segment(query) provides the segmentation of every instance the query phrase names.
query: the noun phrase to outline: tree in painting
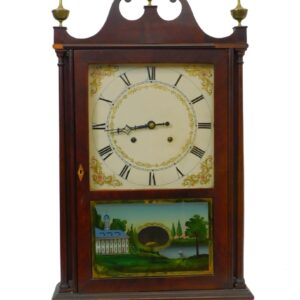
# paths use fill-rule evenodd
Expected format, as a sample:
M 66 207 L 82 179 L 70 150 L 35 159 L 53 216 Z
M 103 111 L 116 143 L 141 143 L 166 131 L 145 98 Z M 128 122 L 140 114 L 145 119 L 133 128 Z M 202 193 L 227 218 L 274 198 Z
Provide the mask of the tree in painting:
M 176 231 L 174 223 L 172 223 L 172 227 L 171 232 L 172 237 L 175 238 L 176 235 Z
M 104 222 L 102 220 L 102 216 L 98 214 L 98 213 L 95 207 L 94 206 L 92 211 L 94 223 L 96 228 L 101 229 L 101 230 L 104 229 Z
M 125 220 L 117 219 L 113 219 L 111 224 L 110 227 L 111 230 L 120 230 L 125 232 L 126 231 L 127 221 Z
M 207 239 L 207 235 L 208 231 L 207 226 L 208 224 L 203 217 L 200 217 L 199 215 L 195 215 L 191 218 L 185 223 L 186 227 L 185 233 L 188 237 L 193 238 L 195 238 L 196 242 L 196 255 L 199 256 L 199 249 L 200 243 L 206 241 Z
M 177 237 L 180 238 L 182 237 L 183 233 L 182 227 L 180 221 L 178 221 L 177 229 L 176 234 L 177 232 Z

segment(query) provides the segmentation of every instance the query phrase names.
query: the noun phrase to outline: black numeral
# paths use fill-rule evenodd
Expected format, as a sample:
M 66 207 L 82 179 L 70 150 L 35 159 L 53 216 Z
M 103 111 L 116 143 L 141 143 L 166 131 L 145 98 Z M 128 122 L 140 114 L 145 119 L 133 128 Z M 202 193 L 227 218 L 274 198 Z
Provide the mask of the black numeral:
M 102 149 L 98 151 L 98 152 L 102 158 L 104 160 L 108 159 L 113 153 L 113 151 L 111 147 L 112 146 L 107 146 Z
M 108 103 L 112 103 L 112 101 L 101 97 L 97 100 L 103 101 Z
M 198 129 L 211 129 L 212 128 L 212 124 L 210 123 L 198 123 Z
M 148 75 L 149 80 L 151 81 L 156 80 L 156 68 L 154 67 L 147 67 Z
M 105 130 L 106 126 L 106 124 L 104 123 L 100 124 L 93 124 L 92 128 L 95 130 Z
M 149 186 L 156 186 L 156 182 L 155 175 L 153 172 L 150 172 L 149 175 Z
M 206 152 L 201 149 L 195 146 L 194 146 L 191 151 L 191 153 L 200 158 L 201 159 L 204 155 L 205 153 Z
M 181 170 L 177 167 L 176 166 L 176 170 L 179 176 L 180 177 L 184 177 L 184 175 Z
M 183 76 L 182 73 L 177 80 L 174 86 L 177 87 L 178 84 Z
M 131 84 L 125 72 L 124 74 L 120 75 L 120 77 L 125 84 L 125 85 L 129 87 L 130 85 L 131 87 Z
M 119 175 L 123 178 L 127 180 L 130 173 L 131 169 L 129 165 L 125 165 Z
M 202 95 L 192 100 L 191 101 L 192 104 L 195 104 L 199 102 L 204 99 L 204 96 Z

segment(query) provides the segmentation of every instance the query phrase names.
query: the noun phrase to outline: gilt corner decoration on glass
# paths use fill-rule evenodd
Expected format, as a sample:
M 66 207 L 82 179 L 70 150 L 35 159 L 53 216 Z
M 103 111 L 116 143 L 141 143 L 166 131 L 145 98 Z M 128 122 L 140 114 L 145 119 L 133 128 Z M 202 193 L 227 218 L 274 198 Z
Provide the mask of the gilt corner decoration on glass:
M 187 0 L 170 0 L 169 5 L 180 4 L 182 11 L 176 19 L 167 21 L 161 18 L 158 10 L 160 2 L 145 0 L 144 13 L 138 20 L 128 20 L 121 14 L 120 7 L 131 0 L 113 0 L 107 19 L 100 31 L 92 37 L 78 39 L 71 36 L 64 25 L 70 13 L 60 0 L 58 7 L 51 12 L 59 24 L 54 29 L 54 48 L 58 58 L 59 82 L 60 186 L 60 235 L 61 273 L 52 300 L 164 300 L 228 300 L 232 299 L 253 300 L 253 296 L 246 285 L 244 277 L 244 263 L 243 126 L 243 58 L 247 48 L 247 27 L 240 25 L 248 13 L 239 0 L 231 15 L 238 23 L 231 35 L 223 38 L 215 38 L 206 34 L 199 26 Z

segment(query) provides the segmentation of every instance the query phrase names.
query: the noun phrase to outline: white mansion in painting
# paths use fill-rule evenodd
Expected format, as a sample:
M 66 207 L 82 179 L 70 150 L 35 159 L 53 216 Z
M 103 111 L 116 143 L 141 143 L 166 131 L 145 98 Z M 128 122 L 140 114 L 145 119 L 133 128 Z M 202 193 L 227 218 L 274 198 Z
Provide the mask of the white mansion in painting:
M 127 254 L 129 253 L 129 237 L 124 231 L 120 230 L 110 230 L 110 219 L 108 215 L 104 215 L 104 230 L 97 228 L 95 230 L 95 248 L 96 254 L 104 255 Z

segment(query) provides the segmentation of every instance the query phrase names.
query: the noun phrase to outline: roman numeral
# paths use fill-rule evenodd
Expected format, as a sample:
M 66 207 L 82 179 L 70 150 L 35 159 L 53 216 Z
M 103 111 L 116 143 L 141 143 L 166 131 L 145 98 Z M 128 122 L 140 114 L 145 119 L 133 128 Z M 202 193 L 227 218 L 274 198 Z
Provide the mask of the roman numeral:
M 98 151 L 98 152 L 102 158 L 104 160 L 108 159 L 113 153 L 113 151 L 110 145 L 108 146 L 107 146 Z
M 156 181 L 154 172 L 150 172 L 149 175 L 149 186 L 156 186 Z
M 198 123 L 198 129 L 211 129 L 212 128 L 212 124 L 210 123 Z
M 108 103 L 112 103 L 112 101 L 101 97 L 97 100 L 107 102 Z
M 148 75 L 149 80 L 151 81 L 156 80 L 156 67 L 147 67 Z
M 131 169 L 129 165 L 125 165 L 119 175 L 123 178 L 127 180 L 130 173 Z
M 174 87 L 178 87 L 177 86 L 183 76 L 182 73 L 177 80 L 174 86 Z
M 106 124 L 104 123 L 100 124 L 93 124 L 92 128 L 95 130 L 105 130 L 106 126 Z
M 177 166 L 176 169 L 176 170 L 179 176 L 180 177 L 184 177 L 185 176 Z
M 204 96 L 202 95 L 192 100 L 191 101 L 192 104 L 195 104 L 199 102 L 204 99 Z
M 125 85 L 129 87 L 131 84 L 125 72 L 124 74 L 120 75 L 120 77 L 125 84 Z
M 195 146 L 194 146 L 191 151 L 191 153 L 200 158 L 201 159 L 204 155 L 205 153 L 206 152 L 201 149 Z

